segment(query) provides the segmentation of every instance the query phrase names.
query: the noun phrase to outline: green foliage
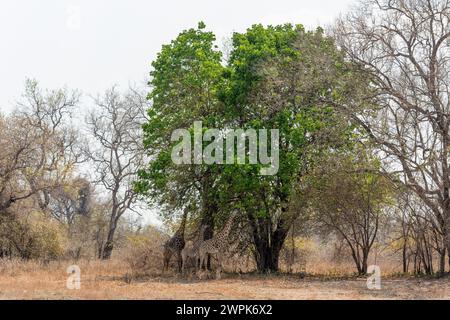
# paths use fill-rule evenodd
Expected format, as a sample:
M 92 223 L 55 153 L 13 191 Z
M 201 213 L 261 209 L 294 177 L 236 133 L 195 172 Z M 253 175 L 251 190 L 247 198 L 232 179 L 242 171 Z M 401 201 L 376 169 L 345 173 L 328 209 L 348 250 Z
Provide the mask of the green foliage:
M 223 70 L 221 63 L 221 53 L 214 44 L 215 38 L 214 34 L 204 30 L 205 24 L 199 23 L 198 29 L 191 29 L 184 31 L 168 45 L 164 45 L 156 60 L 152 63 L 151 80 L 149 84 L 152 89 L 148 97 L 152 102 L 152 106 L 148 112 L 150 120 L 144 127 L 146 146 L 153 145 L 161 140 L 167 144 L 167 133 L 171 133 L 174 128 L 182 128 L 189 127 L 194 120 L 202 120 L 207 125 L 212 125 L 216 122 L 214 110 L 218 108 L 214 100 L 220 83 Z
M 294 27 L 290 24 L 264 27 L 263 25 L 257 24 L 248 29 L 245 33 L 234 33 L 232 40 L 233 50 L 230 57 L 228 78 L 230 78 L 230 84 L 226 91 L 222 93 L 222 98 L 226 100 L 228 104 L 237 107 L 244 107 L 248 99 L 248 95 L 252 90 L 254 85 L 260 78 L 256 70 L 261 62 L 269 58 L 280 55 L 293 56 L 299 54 L 293 50 L 292 44 L 297 37 L 299 32 L 303 31 L 303 26 L 299 25 Z
M 354 129 L 342 115 L 338 114 L 328 102 L 324 102 L 328 96 L 339 97 L 342 90 L 340 84 L 347 71 L 342 68 L 344 61 L 331 40 L 323 35 L 323 31 L 319 29 L 314 32 L 305 32 L 302 26 L 287 25 L 263 27 L 257 24 L 242 34 L 234 34 L 229 70 L 230 78 L 227 84 L 224 100 L 227 104 L 228 123 L 246 128 L 275 128 L 279 130 L 280 138 L 280 160 L 278 173 L 273 176 L 260 176 L 254 166 L 236 166 L 225 168 L 224 173 L 228 177 L 221 179 L 228 182 L 222 190 L 221 194 L 233 191 L 240 196 L 241 205 L 250 211 L 255 211 L 256 216 L 271 216 L 282 206 L 288 206 L 293 191 L 301 178 L 327 152 L 334 152 L 351 147 Z

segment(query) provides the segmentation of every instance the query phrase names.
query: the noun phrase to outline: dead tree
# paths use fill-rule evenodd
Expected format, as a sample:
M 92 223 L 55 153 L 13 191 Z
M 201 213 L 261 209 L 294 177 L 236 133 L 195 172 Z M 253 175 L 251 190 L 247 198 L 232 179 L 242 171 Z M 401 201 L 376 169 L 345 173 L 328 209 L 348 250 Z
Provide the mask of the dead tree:
M 131 88 L 125 95 L 120 95 L 114 87 L 95 100 L 96 108 L 91 111 L 87 119 L 89 133 L 93 139 L 93 144 L 86 152 L 94 167 L 96 177 L 95 182 L 103 187 L 107 193 L 111 205 L 108 230 L 106 240 L 101 250 L 99 258 L 104 259 L 110 259 L 114 246 L 114 236 L 119 220 L 126 211 L 131 209 L 136 200 L 137 195 L 134 191 L 133 184 L 136 178 L 138 170 L 144 166 L 144 154 L 141 130 L 141 125 L 145 120 L 146 102 L 143 94 Z
M 4 211 L 16 202 L 34 196 L 41 210 L 46 211 L 49 203 L 49 195 L 55 188 L 62 187 L 69 181 L 76 165 L 83 161 L 83 156 L 80 146 L 80 138 L 78 132 L 70 125 L 70 118 L 74 110 L 79 104 L 80 93 L 76 91 L 71 91 L 64 88 L 56 90 L 44 91 L 39 88 L 37 81 L 33 80 L 26 80 L 25 91 L 14 112 L 8 117 L 0 118 L 0 147 L 2 151 L 0 155 L 0 211 Z

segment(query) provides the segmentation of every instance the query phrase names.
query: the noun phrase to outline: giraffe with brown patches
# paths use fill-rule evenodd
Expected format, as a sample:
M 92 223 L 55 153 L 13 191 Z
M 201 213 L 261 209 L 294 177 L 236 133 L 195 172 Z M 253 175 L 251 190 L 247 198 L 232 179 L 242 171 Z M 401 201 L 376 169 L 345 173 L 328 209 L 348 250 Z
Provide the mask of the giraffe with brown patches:
M 235 218 L 238 212 L 233 211 L 230 216 L 226 224 L 223 229 L 212 238 L 208 240 L 202 242 L 199 247 L 199 255 L 200 261 L 199 268 L 199 272 L 201 272 L 205 260 L 208 254 L 215 255 L 217 259 L 218 263 L 217 274 L 217 279 L 220 279 L 221 275 L 222 267 L 222 262 L 225 249 L 228 244 L 228 238 Z
M 185 246 L 185 242 L 184 237 L 186 222 L 188 211 L 187 207 L 184 212 L 180 226 L 174 235 L 164 244 L 163 257 L 163 273 L 168 270 L 171 257 L 175 254 L 177 258 L 178 266 L 178 271 L 181 272 L 182 266 L 181 252 Z

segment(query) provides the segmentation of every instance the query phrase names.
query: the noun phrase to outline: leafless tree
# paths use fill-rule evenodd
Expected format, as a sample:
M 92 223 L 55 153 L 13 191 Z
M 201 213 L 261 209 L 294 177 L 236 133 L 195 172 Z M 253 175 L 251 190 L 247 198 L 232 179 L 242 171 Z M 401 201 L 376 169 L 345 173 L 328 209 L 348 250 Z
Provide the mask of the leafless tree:
M 129 89 L 127 93 L 121 96 L 114 86 L 106 92 L 103 97 L 99 97 L 95 99 L 96 108 L 91 111 L 87 119 L 88 129 L 94 141 L 87 153 L 94 167 L 96 177 L 95 182 L 103 187 L 107 192 L 111 205 L 107 238 L 104 244 L 99 250 L 99 259 L 110 259 L 114 245 L 114 237 L 120 217 L 135 204 L 137 196 L 133 189 L 133 185 L 138 171 L 144 164 L 144 154 L 141 130 L 141 125 L 144 121 L 147 104 L 144 94 L 134 89 Z
M 23 97 L 19 102 L 16 110 L 11 116 L 0 118 L 0 146 L 2 150 L 0 157 L 0 211 L 7 209 L 15 202 L 34 196 L 38 203 L 41 210 L 47 210 L 50 192 L 57 187 L 61 187 L 66 183 L 73 173 L 77 164 L 81 163 L 83 159 L 78 132 L 70 124 L 69 120 L 73 109 L 79 104 L 80 92 L 61 89 L 43 92 L 35 80 L 27 80 Z
M 440 265 L 445 264 L 445 252 L 446 248 L 443 245 L 443 235 L 439 227 L 439 223 L 434 216 L 429 214 L 427 206 L 414 194 L 404 192 L 399 195 L 397 213 L 397 222 L 400 226 L 400 237 L 395 238 L 394 241 L 400 240 L 402 255 L 403 272 L 408 273 L 412 264 L 413 272 L 417 274 L 422 273 L 430 274 L 434 273 L 434 269 L 435 253 L 437 253 L 440 259 Z
M 360 105 L 371 104 L 378 106 L 369 112 L 362 112 L 349 104 L 340 106 L 352 115 L 366 130 L 371 137 L 380 147 L 386 167 L 391 172 L 398 172 L 401 182 L 414 192 L 428 208 L 428 214 L 433 215 L 438 224 L 438 231 L 444 234 L 442 245 L 447 248 L 450 263 L 450 169 L 449 165 L 450 139 L 450 73 L 450 2 L 445 0 L 366 0 L 361 2 L 359 7 L 348 15 L 338 20 L 332 31 L 338 44 L 371 83 L 369 90 L 362 91 Z M 440 272 L 445 273 L 445 263 L 441 262 Z M 348 89 L 357 90 L 356 86 Z

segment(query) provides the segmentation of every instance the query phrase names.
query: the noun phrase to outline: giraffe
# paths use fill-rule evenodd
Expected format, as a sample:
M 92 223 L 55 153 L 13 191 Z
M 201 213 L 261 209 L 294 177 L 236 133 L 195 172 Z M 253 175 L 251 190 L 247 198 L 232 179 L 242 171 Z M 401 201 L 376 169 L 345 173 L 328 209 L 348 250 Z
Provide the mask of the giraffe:
M 198 258 L 198 254 L 199 248 L 201 244 L 204 240 L 204 236 L 207 226 L 203 224 L 200 228 L 197 239 L 196 241 L 188 241 L 185 246 L 181 253 L 182 259 L 182 274 L 184 274 L 185 266 L 188 259 L 191 258 L 197 259 Z M 197 266 L 197 261 L 195 261 L 195 266 Z
M 163 272 L 168 269 L 170 260 L 173 254 L 176 254 L 178 263 L 178 269 L 180 273 L 182 266 L 181 256 L 181 252 L 185 246 L 185 242 L 184 237 L 186 221 L 188 212 L 188 207 L 184 211 L 184 212 L 180 226 L 174 235 L 169 240 L 165 242 L 164 246 L 163 255 Z
M 224 250 L 228 243 L 228 237 L 235 218 L 238 212 L 233 211 L 230 216 L 224 228 L 211 239 L 202 242 L 199 247 L 199 255 L 200 261 L 198 270 L 201 271 L 203 267 L 203 263 L 208 254 L 215 254 L 218 260 L 217 279 L 220 279 L 221 275 L 222 267 L 222 261 Z

